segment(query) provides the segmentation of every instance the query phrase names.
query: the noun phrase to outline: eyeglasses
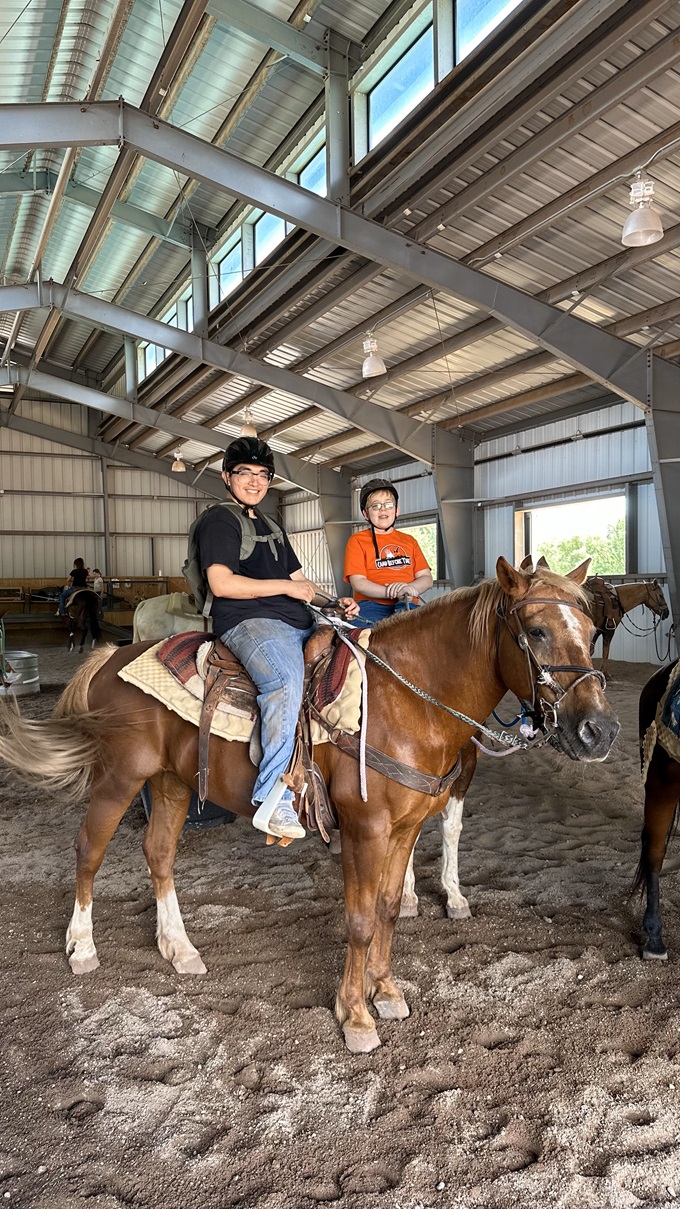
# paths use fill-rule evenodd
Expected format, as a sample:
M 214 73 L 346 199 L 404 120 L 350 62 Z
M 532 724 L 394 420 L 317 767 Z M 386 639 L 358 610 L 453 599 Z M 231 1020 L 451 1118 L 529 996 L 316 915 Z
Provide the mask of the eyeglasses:
M 394 502 L 390 503 L 377 503 L 368 505 L 368 511 L 390 511 L 395 510 L 396 506 Z
M 268 484 L 270 481 L 270 473 L 265 470 L 254 471 L 246 468 L 241 468 L 230 471 L 233 476 L 254 480 L 262 484 Z

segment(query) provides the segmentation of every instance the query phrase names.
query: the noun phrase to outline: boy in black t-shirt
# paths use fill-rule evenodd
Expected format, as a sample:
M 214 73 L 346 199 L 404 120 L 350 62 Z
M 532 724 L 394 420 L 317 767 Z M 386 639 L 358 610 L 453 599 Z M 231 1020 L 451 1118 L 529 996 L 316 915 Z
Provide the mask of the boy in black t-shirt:
M 257 538 L 252 554 L 240 561 L 242 531 L 238 518 L 225 508 L 210 508 L 200 526 L 197 537 L 201 561 L 213 598 L 211 609 L 214 631 L 241 661 L 257 687 L 261 719 L 263 754 L 253 792 L 253 804 L 258 808 L 253 822 L 256 827 L 280 837 L 301 838 L 305 833 L 292 806 L 292 793 L 281 779 L 290 762 L 303 687 L 303 645 L 315 627 L 304 602 L 312 602 L 318 591 L 313 583 L 307 579 L 284 531 L 278 540 L 257 512 L 274 474 L 274 456 L 269 446 L 256 438 L 242 437 L 231 443 L 224 455 L 222 477 L 232 498 L 253 521 Z M 348 597 L 340 600 L 349 618 L 358 612 L 358 605 Z

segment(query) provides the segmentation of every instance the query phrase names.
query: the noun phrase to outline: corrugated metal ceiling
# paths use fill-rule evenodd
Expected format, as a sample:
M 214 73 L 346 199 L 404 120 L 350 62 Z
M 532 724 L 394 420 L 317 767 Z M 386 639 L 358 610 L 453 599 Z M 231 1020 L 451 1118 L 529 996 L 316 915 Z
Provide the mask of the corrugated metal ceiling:
M 550 294 L 550 301 L 595 324 L 609 326 L 636 344 L 680 342 L 679 255 L 672 227 L 680 208 L 680 80 L 672 61 L 658 67 L 665 40 L 680 28 L 680 2 L 654 5 L 654 19 L 635 22 L 635 4 L 621 2 L 621 16 L 631 25 L 591 64 L 592 53 L 555 69 L 551 87 L 539 78 L 531 86 L 542 99 L 513 125 L 499 110 L 495 140 L 480 120 L 439 162 L 430 187 L 417 186 L 408 216 L 398 209 L 382 217 L 388 225 L 529 294 Z M 536 341 L 506 327 L 462 338 L 488 315 L 440 291 L 400 309 L 400 300 L 414 290 L 414 279 L 376 265 L 372 280 L 352 280 L 366 262 L 354 255 L 334 261 L 327 244 L 293 235 L 221 305 L 212 327 L 254 355 L 291 368 L 304 361 L 307 376 L 382 405 L 453 423 L 462 416 L 478 438 L 508 424 L 601 399 L 602 387 L 572 384 L 575 367 L 542 352 Z M 0 21 L 0 102 L 68 100 L 85 96 L 111 23 L 116 21 L 116 45 L 97 95 L 140 104 L 172 36 L 179 33 L 192 2 L 176 0 L 35 0 L 26 10 L 19 0 L 6 0 Z M 306 127 L 317 123 L 321 78 L 199 10 L 199 20 L 174 76 L 161 91 L 160 117 L 259 165 L 280 165 Z M 189 284 L 189 249 L 159 240 L 116 217 L 105 226 L 77 287 L 142 313 L 163 314 L 174 293 Z M 194 222 L 226 232 L 243 208 L 226 194 L 192 182 L 165 167 L 135 157 L 119 199 L 184 228 Z M 378 441 L 289 393 L 263 390 L 252 405 L 258 429 L 280 428 L 271 438 L 274 447 L 333 463 Z M 167 393 L 157 399 L 156 382 L 166 382 L 168 362 L 140 390 L 141 400 L 233 435 L 241 421 L 238 413 L 214 420 L 253 393 L 253 382 L 188 365 L 173 357 Z M 49 205 L 49 195 L 28 192 L 0 195 L 0 261 L 5 282 L 27 279 Z M 626 216 L 630 158 L 648 159 L 667 236 L 642 259 L 621 261 L 620 232 Z M 47 370 L 51 362 L 83 369 L 97 382 L 113 366 L 108 385 L 122 372 L 120 335 L 99 336 L 84 322 L 62 322 L 42 353 Z M 459 93 L 453 75 L 371 159 L 384 163 L 384 180 L 395 179 L 417 150 L 417 123 L 437 111 L 440 129 L 458 120 L 475 88 L 463 71 Z M 406 7 L 381 1 L 326 0 L 309 4 L 312 33 L 331 27 L 342 37 L 361 43 L 388 11 L 398 20 Z M 75 262 L 94 210 L 66 196 L 43 256 L 43 274 L 62 281 Z M 78 152 L 71 179 L 101 194 L 120 153 L 113 147 L 91 147 Z M 391 306 L 379 327 L 380 350 L 391 373 L 367 385 L 361 381 L 362 334 Z M 64 153 L 38 148 L 33 157 L 0 151 L 0 171 L 58 169 Z M 16 349 L 29 353 L 39 339 L 44 312 L 22 319 Z M 503 70 L 509 107 L 520 87 L 525 62 L 521 54 Z M 281 20 L 292 18 L 294 6 L 283 0 L 258 0 L 258 6 Z M 140 429 L 106 421 L 103 432 L 124 441 L 140 437 Z M 149 453 L 176 443 L 149 429 L 139 445 Z M 599 281 L 581 290 L 572 280 L 600 265 Z M 547 22 L 542 44 L 559 43 L 560 28 Z M 601 89 L 617 89 L 600 113 Z M 196 461 L 212 452 L 196 438 Z M 521 397 L 545 386 L 545 400 Z M 549 385 L 566 378 L 561 396 Z M 315 305 L 333 290 L 327 310 Z M 508 399 L 507 410 L 484 412 Z M 5 340 L 12 325 L 2 316 Z

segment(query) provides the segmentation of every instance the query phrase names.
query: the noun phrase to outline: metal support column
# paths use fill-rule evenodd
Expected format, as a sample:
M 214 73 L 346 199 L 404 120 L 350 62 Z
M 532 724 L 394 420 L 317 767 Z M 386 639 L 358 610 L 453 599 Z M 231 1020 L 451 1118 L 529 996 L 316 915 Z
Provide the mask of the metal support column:
M 625 569 L 628 574 L 638 574 L 639 570 L 639 484 L 635 482 L 628 482 L 625 492 L 626 502 L 625 538 Z
M 191 267 L 192 287 L 193 324 L 192 328 L 195 335 L 205 339 L 208 334 L 209 299 L 208 294 L 208 258 L 206 249 L 198 231 L 194 229 L 192 236 Z
M 474 574 L 474 486 L 473 447 L 470 442 L 461 440 L 457 447 L 443 447 L 440 441 L 440 431 L 435 425 L 431 425 L 432 441 L 433 476 L 440 516 L 441 531 L 445 550 L 447 566 L 447 576 L 453 587 L 460 587 L 472 582 Z
M 318 467 L 319 477 L 319 504 L 323 522 L 327 546 L 335 583 L 335 590 L 338 595 L 344 595 L 344 557 L 346 544 L 351 532 L 352 506 L 351 480 L 348 475 Z
M 663 381 L 657 371 L 657 361 L 648 350 L 647 355 L 648 406 L 646 422 L 665 564 L 668 581 L 672 615 L 675 622 L 680 621 L 680 509 L 677 504 L 680 499 L 680 397 L 675 390 L 663 390 Z
M 108 464 L 106 458 L 102 456 L 100 461 L 102 488 L 103 515 L 104 527 L 104 564 L 103 573 L 108 576 L 111 574 L 111 548 L 110 515 L 108 488 Z
M 340 39 L 332 30 L 326 30 L 326 46 L 328 58 L 328 70 L 325 81 L 326 139 L 326 170 L 327 194 L 330 199 L 342 205 L 349 205 L 349 168 L 351 152 L 350 137 L 348 81 L 350 68 L 349 56 L 340 49 Z
M 125 394 L 127 399 L 133 403 L 137 403 L 138 393 L 138 377 L 137 348 L 135 340 L 129 336 L 125 336 L 124 341 L 125 363 Z

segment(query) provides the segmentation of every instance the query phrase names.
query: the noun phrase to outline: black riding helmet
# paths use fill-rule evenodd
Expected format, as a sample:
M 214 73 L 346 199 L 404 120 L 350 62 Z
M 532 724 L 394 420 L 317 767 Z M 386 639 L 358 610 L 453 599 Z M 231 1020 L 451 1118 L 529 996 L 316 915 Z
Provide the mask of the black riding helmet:
M 243 464 L 258 465 L 269 471 L 270 479 L 274 476 L 275 470 L 274 454 L 268 444 L 258 438 L 246 436 L 238 438 L 231 442 L 225 452 L 222 465 L 222 470 L 228 473 L 238 465 Z
M 398 492 L 394 484 L 390 480 L 379 478 L 368 481 L 361 489 L 360 496 L 360 509 L 362 513 L 365 511 L 367 502 L 370 495 L 377 491 L 386 491 L 392 494 L 396 506 L 399 501 Z

